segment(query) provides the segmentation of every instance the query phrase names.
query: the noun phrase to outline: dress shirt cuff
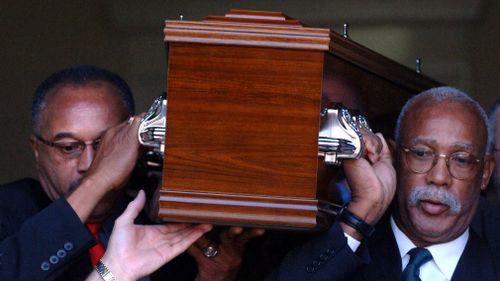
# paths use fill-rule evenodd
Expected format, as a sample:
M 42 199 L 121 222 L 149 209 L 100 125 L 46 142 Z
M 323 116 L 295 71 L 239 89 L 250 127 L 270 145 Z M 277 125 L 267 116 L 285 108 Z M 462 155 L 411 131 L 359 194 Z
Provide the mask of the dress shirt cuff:
M 357 250 L 361 243 L 361 242 L 354 238 L 348 234 L 344 232 L 344 235 L 347 239 L 347 243 L 348 245 L 354 253 Z

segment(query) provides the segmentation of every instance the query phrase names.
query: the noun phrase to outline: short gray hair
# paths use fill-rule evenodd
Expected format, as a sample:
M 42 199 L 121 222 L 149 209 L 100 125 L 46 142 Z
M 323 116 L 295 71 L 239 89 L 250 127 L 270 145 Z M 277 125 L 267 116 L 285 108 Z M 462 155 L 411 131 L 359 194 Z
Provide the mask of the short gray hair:
M 485 111 L 480 104 L 465 93 L 453 87 L 444 86 L 440 87 L 432 88 L 421 93 L 416 95 L 409 99 L 403 107 L 397 120 L 395 131 L 395 139 L 396 143 L 400 144 L 401 131 L 401 127 L 404 120 L 408 112 L 413 106 L 416 102 L 426 99 L 431 99 L 437 103 L 442 102 L 446 100 L 450 100 L 470 106 L 480 118 L 483 122 L 483 125 L 487 132 L 487 140 L 489 141 L 491 137 L 488 128 L 488 118 Z

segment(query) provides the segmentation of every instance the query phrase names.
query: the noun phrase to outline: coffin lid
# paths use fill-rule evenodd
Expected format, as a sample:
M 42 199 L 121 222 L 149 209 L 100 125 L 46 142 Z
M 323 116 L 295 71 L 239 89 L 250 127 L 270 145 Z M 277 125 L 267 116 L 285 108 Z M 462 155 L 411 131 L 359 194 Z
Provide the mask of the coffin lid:
M 419 92 L 423 89 L 430 88 L 440 84 L 434 80 L 375 52 L 327 28 L 318 28 L 308 27 L 296 20 L 280 12 L 241 10 L 231 10 L 223 16 L 209 16 L 206 20 L 200 21 L 174 20 L 166 20 L 164 29 L 165 43 L 176 42 L 249 46 L 294 49 L 328 52 L 374 74 L 415 92 Z

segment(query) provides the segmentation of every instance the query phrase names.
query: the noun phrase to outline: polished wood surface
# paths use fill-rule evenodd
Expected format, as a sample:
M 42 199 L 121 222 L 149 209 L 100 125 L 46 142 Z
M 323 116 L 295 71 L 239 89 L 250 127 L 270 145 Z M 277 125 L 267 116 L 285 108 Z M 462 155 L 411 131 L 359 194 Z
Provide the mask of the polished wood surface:
M 317 140 L 318 136 L 323 62 L 323 53 L 300 50 L 234 46 L 198 45 L 187 43 L 171 43 L 170 47 L 167 132 L 164 168 L 164 179 L 165 193 L 171 196 L 186 196 L 186 189 L 196 198 L 201 192 L 210 195 L 217 194 L 219 200 L 228 200 L 225 195 L 246 195 L 252 206 L 265 203 L 267 197 L 272 196 L 275 203 L 288 205 L 288 211 L 296 215 L 276 214 L 280 221 L 293 220 L 302 225 L 316 216 L 306 216 L 302 213 L 312 208 L 317 209 L 315 200 L 299 200 L 303 198 L 316 198 L 318 177 Z M 246 216 L 251 218 L 252 207 L 244 205 L 237 214 L 234 206 L 229 208 L 227 204 L 215 204 L 212 200 L 212 208 L 220 208 L 221 217 L 211 216 L 221 221 L 228 218 L 224 211 L 228 211 L 241 219 Z M 170 204 L 161 214 L 172 212 Z M 308 222 L 312 228 L 315 222 Z
M 208 222 L 218 224 L 302 229 L 326 228 L 335 213 L 335 201 L 328 189 L 328 183 L 334 179 L 337 169 L 325 166 L 317 156 L 320 111 L 331 101 L 342 102 L 348 107 L 361 109 L 370 119 L 380 120 L 397 112 L 408 97 L 437 83 L 334 33 L 328 29 L 307 27 L 279 12 L 240 11 L 235 9 L 223 17 L 213 16 L 204 21 L 167 21 L 164 31 L 168 49 L 168 73 L 167 80 L 168 106 L 166 139 L 162 186 L 159 195 L 159 217 L 169 221 Z

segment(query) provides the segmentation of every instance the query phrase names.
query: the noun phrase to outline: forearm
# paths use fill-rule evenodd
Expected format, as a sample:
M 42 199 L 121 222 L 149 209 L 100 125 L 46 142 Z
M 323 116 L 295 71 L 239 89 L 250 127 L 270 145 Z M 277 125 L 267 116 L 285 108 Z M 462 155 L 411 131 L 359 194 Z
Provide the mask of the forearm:
M 78 187 L 73 193 L 68 196 L 67 201 L 74 211 L 79 217 L 81 222 L 85 222 L 88 218 L 92 212 L 95 207 L 99 202 L 109 191 L 110 187 L 102 183 L 95 179 L 88 177 L 90 178 L 84 178 L 81 183 Z
M 129 178 L 132 172 L 139 154 L 139 145 L 137 133 L 140 122 L 140 118 L 134 118 L 133 122 L 123 123 L 109 129 L 104 136 L 91 165 L 78 188 L 67 198 L 68 203 L 71 205 L 80 218 L 82 222 L 86 221 L 89 216 L 95 207 L 108 193 L 117 191 L 125 185 Z

